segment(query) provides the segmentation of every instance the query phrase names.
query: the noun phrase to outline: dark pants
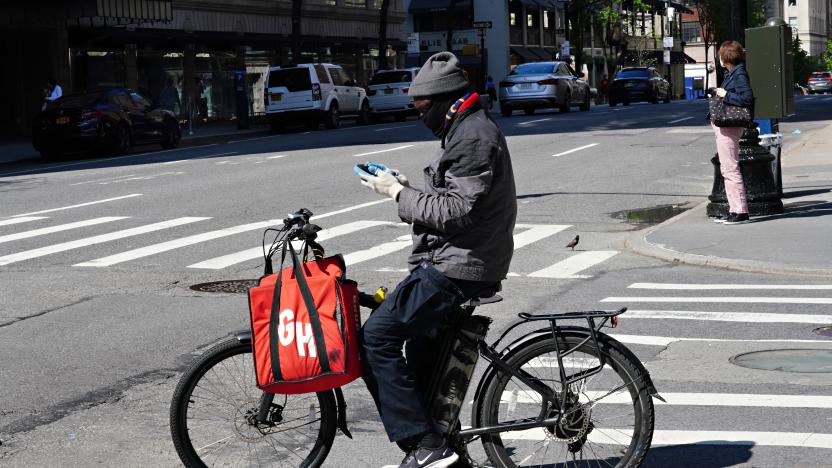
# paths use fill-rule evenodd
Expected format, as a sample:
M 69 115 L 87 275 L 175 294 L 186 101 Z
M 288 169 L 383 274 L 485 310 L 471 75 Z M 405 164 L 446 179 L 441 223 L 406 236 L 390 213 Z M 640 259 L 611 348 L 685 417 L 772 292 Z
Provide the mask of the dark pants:
M 362 328 L 362 359 L 364 367 L 364 380 L 376 403 L 390 441 L 397 441 L 436 430 L 428 409 L 422 404 L 423 394 L 437 359 L 435 349 L 427 349 L 428 338 L 445 317 L 466 301 L 493 285 L 487 283 L 449 279 L 426 263 L 406 277 L 371 315 Z M 407 361 L 402 352 L 406 342 Z

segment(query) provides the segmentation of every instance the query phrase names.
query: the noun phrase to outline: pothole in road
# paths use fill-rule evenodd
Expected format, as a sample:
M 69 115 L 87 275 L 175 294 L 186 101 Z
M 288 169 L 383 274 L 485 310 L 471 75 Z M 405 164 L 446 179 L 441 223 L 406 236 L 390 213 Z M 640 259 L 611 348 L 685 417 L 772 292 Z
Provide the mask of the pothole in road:
M 832 373 L 832 350 L 816 349 L 780 349 L 751 352 L 737 355 L 728 360 L 733 364 L 739 366 L 753 369 L 797 373 Z
M 813 332 L 820 335 L 832 337 L 832 325 L 828 325 L 830 326 L 825 326 L 814 329 Z
M 630 210 L 626 210 L 610 213 L 610 217 L 623 220 L 630 224 L 645 225 L 649 225 L 658 224 L 667 220 L 691 208 L 692 204 L 687 203 L 683 204 L 678 204 L 662 205 L 646 208 Z
M 200 292 L 215 293 L 247 294 L 250 288 L 257 286 L 259 284 L 259 280 L 253 279 L 239 279 L 237 280 L 229 280 L 196 284 L 191 286 L 190 289 Z

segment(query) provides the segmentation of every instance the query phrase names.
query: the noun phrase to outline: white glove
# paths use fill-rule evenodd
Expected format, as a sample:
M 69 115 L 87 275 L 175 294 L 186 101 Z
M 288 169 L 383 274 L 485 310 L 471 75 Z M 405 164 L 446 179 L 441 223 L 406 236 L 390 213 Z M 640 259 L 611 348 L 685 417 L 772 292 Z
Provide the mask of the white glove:
M 721 88 L 716 88 L 716 95 L 719 97 L 723 98 L 727 95 L 727 91 L 725 89 Z
M 381 195 L 386 196 L 396 201 L 400 192 L 404 187 L 395 176 L 388 172 L 377 170 L 375 176 L 363 177 L 361 183 L 375 192 Z
M 410 187 L 409 181 L 406 176 L 396 169 L 388 169 L 387 172 L 394 176 L 400 184 L 404 186 L 405 187 Z

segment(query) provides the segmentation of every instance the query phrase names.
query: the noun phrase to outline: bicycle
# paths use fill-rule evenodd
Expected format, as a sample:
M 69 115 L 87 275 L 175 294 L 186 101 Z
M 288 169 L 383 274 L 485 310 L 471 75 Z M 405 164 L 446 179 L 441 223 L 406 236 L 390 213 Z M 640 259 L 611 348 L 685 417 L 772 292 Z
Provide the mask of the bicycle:
M 627 309 L 545 314 L 518 313 L 519 320 L 507 328 L 491 345 L 485 339 L 492 319 L 473 313 L 477 306 L 501 300 L 497 295 L 487 298 L 474 298 L 458 308 L 438 329 L 435 349 L 440 349 L 424 401 L 440 427 L 445 429 L 450 444 L 460 456 L 459 466 L 591 466 L 639 467 L 651 445 L 654 421 L 653 396 L 663 401 L 644 366 L 628 348 L 600 330 L 606 325 L 617 326 L 618 318 Z M 341 388 L 315 394 L 279 395 L 264 393 L 255 387 L 250 330 L 234 332 L 233 337 L 209 349 L 187 369 L 176 387 L 171 404 L 170 422 L 173 441 L 181 460 L 188 468 L 234 464 L 316 467 L 324 463 L 338 430 L 352 439 L 347 423 L 346 404 Z M 309 223 L 311 212 L 302 209 L 286 219 L 269 252 L 286 240 L 304 240 L 304 256 L 309 248 L 322 257 L 324 250 L 314 239 L 319 227 Z M 458 417 L 479 355 L 490 362 L 475 389 L 470 427 L 461 427 Z M 540 323 L 544 325 L 501 347 L 500 343 L 520 325 Z M 485 465 L 477 464 L 468 453 L 468 446 L 481 439 L 487 458 Z M 371 295 L 361 293 L 361 305 L 372 309 L 378 306 Z M 587 327 L 559 325 L 559 321 L 586 319 Z

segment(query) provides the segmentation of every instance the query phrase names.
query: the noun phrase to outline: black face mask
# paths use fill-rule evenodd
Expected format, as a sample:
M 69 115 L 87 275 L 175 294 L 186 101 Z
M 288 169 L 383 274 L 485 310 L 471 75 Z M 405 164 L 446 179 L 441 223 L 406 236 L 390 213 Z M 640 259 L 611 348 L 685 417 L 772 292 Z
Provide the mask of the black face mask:
M 430 108 L 420 116 L 420 120 L 430 129 L 437 138 L 441 138 L 444 136 L 446 129 L 445 123 L 447 113 L 451 106 L 458 98 L 446 98 L 433 99 Z

